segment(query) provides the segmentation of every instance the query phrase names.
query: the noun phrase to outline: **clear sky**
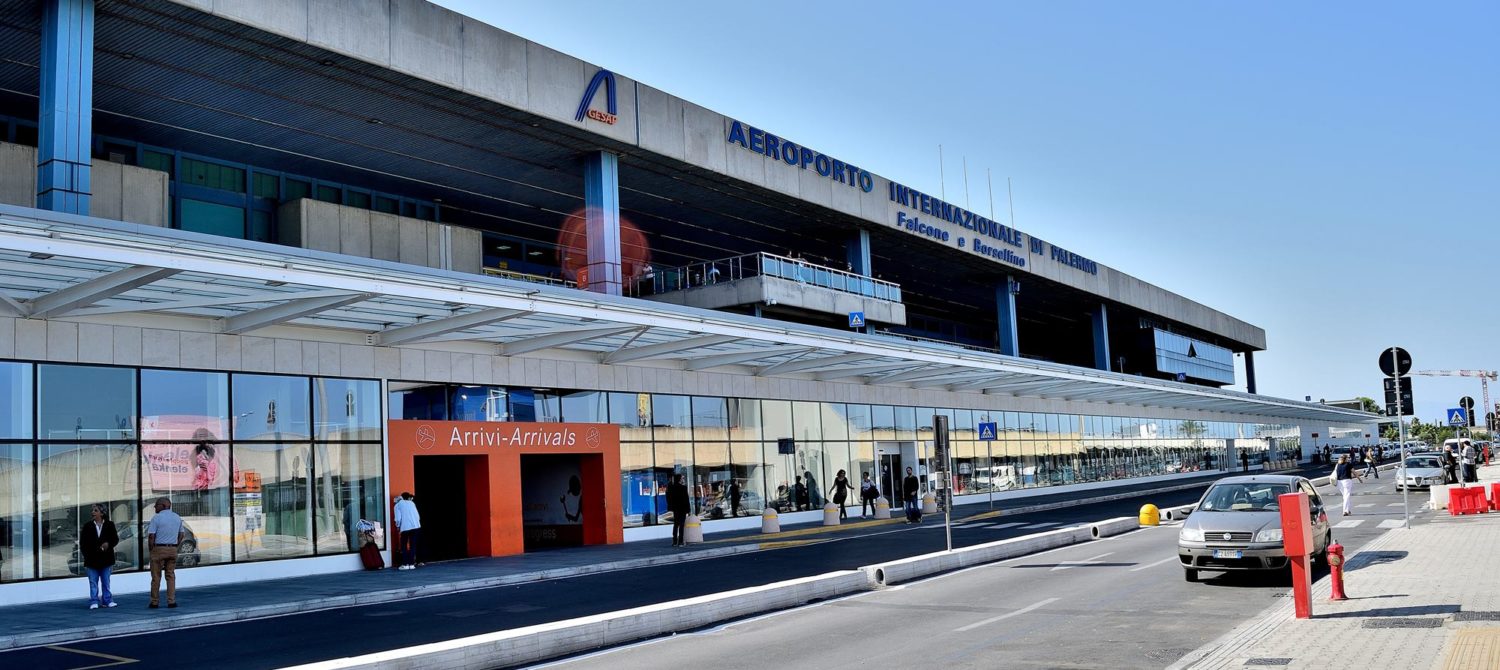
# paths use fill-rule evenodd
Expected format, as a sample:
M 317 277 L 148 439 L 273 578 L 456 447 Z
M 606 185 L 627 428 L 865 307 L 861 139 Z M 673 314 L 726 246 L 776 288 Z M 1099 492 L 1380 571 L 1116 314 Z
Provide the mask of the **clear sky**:
M 972 209 L 987 214 L 986 170 L 994 174 L 997 219 L 1005 221 L 1004 179 L 1015 181 L 1015 227 L 1267 329 L 1268 350 L 1256 356 L 1259 392 L 1290 398 L 1382 397 L 1376 355 L 1393 343 L 1410 350 L 1418 369 L 1500 369 L 1500 299 L 1492 266 L 1500 256 L 1500 5 L 1489 1 L 1397 2 L 1120 3 L 1037 0 L 1030 2 L 628 2 L 439 0 L 440 4 L 921 189 L 940 192 L 938 145 L 944 145 L 947 199 L 963 204 L 962 160 L 967 159 Z M 1478 380 L 1416 379 L 1417 415 L 1430 421 L 1466 393 L 1481 403 Z

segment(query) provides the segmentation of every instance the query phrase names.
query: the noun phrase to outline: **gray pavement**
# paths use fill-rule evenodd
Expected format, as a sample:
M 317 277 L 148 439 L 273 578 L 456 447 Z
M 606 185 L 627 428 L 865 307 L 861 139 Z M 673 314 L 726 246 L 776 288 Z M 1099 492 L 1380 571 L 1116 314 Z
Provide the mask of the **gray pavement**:
M 798 666 L 824 668 L 913 667 L 976 668 L 1163 668 L 1199 646 L 1228 632 L 1284 598 L 1288 586 L 1284 574 L 1228 574 L 1204 572 L 1204 583 L 1185 583 L 1175 552 L 1178 525 L 1172 524 L 944 575 L 918 582 L 539 666 L 573 669 L 657 667 L 667 658 L 675 665 L 733 668 Z M 1336 520 L 1335 538 L 1354 549 L 1385 534 L 1385 526 L 1401 520 L 1400 496 L 1393 493 L 1390 476 L 1358 486 L 1355 515 Z M 954 533 L 983 533 L 987 529 L 971 525 Z M 1418 514 L 1418 525 L 1431 515 Z

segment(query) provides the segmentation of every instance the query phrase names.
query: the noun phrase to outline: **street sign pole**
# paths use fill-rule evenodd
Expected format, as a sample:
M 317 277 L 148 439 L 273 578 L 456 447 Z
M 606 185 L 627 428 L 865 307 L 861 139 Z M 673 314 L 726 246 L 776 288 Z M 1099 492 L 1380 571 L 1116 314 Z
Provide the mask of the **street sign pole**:
M 1401 389 L 1401 375 L 1395 375 L 1397 416 L 1398 422 L 1398 435 L 1400 443 L 1400 456 L 1401 460 L 1398 472 L 1398 481 L 1402 483 L 1403 499 L 1404 527 L 1410 530 L 1410 514 L 1409 491 L 1410 487 L 1406 480 L 1407 444 L 1404 422 L 1404 404 Z M 1391 347 L 1392 359 L 1396 358 L 1396 347 Z

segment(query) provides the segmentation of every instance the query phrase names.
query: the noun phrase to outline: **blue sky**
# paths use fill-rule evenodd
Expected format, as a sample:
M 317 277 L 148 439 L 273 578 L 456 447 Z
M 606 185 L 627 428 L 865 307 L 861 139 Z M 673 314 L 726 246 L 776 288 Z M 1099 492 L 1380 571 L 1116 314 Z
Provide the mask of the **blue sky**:
M 1500 254 L 1500 2 L 1158 3 L 1052 2 L 835 3 L 770 1 L 757 3 L 440 0 L 440 4 L 927 191 L 941 191 L 937 145 L 944 148 L 948 200 L 963 203 L 962 160 L 968 161 L 972 210 L 989 212 L 984 172 L 994 174 L 997 218 L 1005 220 L 1004 179 L 1015 182 L 1015 227 L 1267 329 L 1269 349 L 1255 358 L 1260 392 L 1294 398 L 1381 397 L 1377 353 L 1394 342 L 1409 349 L 1419 369 L 1499 369 L 1500 299 L 1483 298 L 1498 287 L 1490 267 Z M 1432 420 L 1464 393 L 1480 400 L 1477 380 L 1416 379 L 1418 416 Z

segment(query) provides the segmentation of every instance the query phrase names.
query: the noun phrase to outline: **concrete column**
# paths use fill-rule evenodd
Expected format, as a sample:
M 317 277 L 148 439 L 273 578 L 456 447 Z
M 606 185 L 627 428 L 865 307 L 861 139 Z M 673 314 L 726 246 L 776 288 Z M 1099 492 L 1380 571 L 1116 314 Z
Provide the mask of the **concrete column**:
M 601 151 L 587 155 L 585 159 L 585 198 L 587 261 L 587 290 L 617 295 L 622 293 L 618 165 L 618 157 L 614 154 Z
M 1094 357 L 1096 369 L 1107 371 L 1111 369 L 1111 360 L 1108 337 L 1107 305 L 1102 302 L 1092 314 L 1092 326 L 1094 349 Z
M 91 125 L 94 37 L 94 0 L 44 0 L 41 36 L 37 204 L 38 208 L 84 215 L 89 214 L 91 153 Z
M 999 325 L 998 341 L 1000 352 L 1005 355 L 1014 356 L 1019 356 L 1018 325 L 1015 300 L 1021 286 L 1011 276 L 1007 276 L 1005 282 L 998 286 L 996 291 L 998 319 Z
M 871 256 L 869 231 L 862 229 L 850 238 L 846 245 L 847 260 L 854 273 L 869 277 L 871 273 Z
M 1253 353 L 1253 351 L 1246 351 L 1244 354 L 1244 360 L 1246 375 L 1246 388 L 1248 393 L 1253 394 L 1257 393 Z

